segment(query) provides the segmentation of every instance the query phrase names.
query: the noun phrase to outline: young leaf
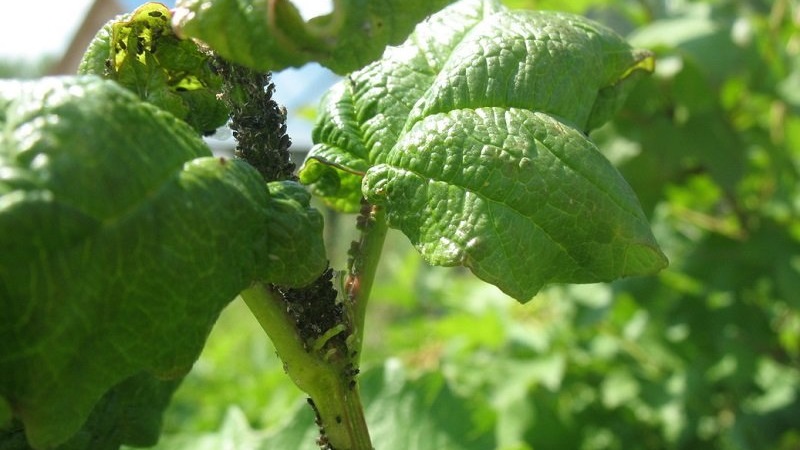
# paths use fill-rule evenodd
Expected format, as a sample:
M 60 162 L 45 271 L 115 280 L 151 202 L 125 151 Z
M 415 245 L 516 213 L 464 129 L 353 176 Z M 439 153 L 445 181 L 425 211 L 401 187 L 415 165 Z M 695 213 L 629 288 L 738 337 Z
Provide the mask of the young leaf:
M 15 418 L 23 423 L 30 446 L 46 449 L 70 439 L 93 413 L 102 417 L 87 424 L 114 428 L 145 391 L 165 403 L 172 389 L 153 382 L 174 383 L 190 369 L 221 309 L 254 280 L 302 285 L 315 279 L 327 264 L 322 252 L 321 219 L 293 185 L 266 186 L 257 171 L 242 161 L 214 158 L 195 131 L 174 116 L 139 100 L 134 94 L 112 82 L 88 76 L 76 78 L 52 78 L 29 83 L 7 82 L 0 83 L 3 133 L 0 144 L 0 332 L 0 405 L 8 404 Z M 140 408 L 138 420 L 157 425 L 159 409 Z M 139 445 L 153 440 L 158 434 L 131 431 L 139 437 L 121 440 Z M 285 240 L 288 226 L 305 239 Z M 275 254 L 284 259 L 279 265 L 269 256 Z M 108 391 L 124 382 L 110 399 Z M 104 433 L 84 428 L 81 433 Z
M 547 282 L 602 282 L 623 276 L 651 273 L 667 265 L 636 198 L 626 182 L 585 136 L 590 129 L 605 122 L 619 106 L 634 77 L 653 68 L 650 53 L 633 49 L 613 31 L 579 16 L 550 12 L 510 11 L 490 0 L 464 0 L 445 9 L 418 27 L 405 44 L 387 51 L 383 59 L 350 76 L 328 93 L 314 137 L 316 143 L 299 177 L 339 210 L 354 211 L 362 194 L 372 203 L 386 207 L 388 224 L 404 232 L 428 262 L 439 265 L 462 265 L 521 301 L 527 301 Z
M 180 33 L 203 41 L 224 58 L 257 70 L 272 71 L 316 61 L 340 74 L 357 69 L 378 58 L 387 45 L 395 45 L 403 40 L 420 20 L 441 8 L 453 0 L 337 0 L 331 13 L 304 21 L 295 6 L 288 0 L 183 0 L 178 2 L 174 22 Z
M 100 30 L 90 44 L 79 66 L 78 73 L 99 75 L 116 81 L 139 95 L 142 99 L 170 112 L 188 123 L 200 133 L 209 134 L 228 120 L 227 108 L 216 97 L 221 87 L 221 79 L 211 69 L 208 55 L 200 51 L 195 41 L 178 39 L 171 27 L 172 14 L 167 7 L 159 3 L 146 3 L 130 14 L 124 15 L 110 21 Z

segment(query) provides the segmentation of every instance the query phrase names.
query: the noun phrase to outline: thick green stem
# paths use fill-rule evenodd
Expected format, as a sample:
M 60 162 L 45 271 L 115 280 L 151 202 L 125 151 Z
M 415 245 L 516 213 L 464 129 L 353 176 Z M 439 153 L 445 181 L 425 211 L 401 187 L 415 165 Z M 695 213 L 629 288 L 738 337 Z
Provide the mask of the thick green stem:
M 256 283 L 240 294 L 274 345 L 287 373 L 296 385 L 310 396 L 319 423 L 321 448 L 326 443 L 338 450 L 372 450 L 371 444 L 354 378 L 357 371 L 346 340 L 349 328 L 335 302 L 336 295 L 327 272 L 307 288 L 295 289 Z M 286 134 L 285 111 L 272 100 L 273 87 L 269 73 L 258 72 L 215 56 L 213 60 L 214 67 L 224 80 L 221 97 L 232 114 L 230 124 L 237 142 L 236 155 L 252 164 L 267 182 L 294 178 L 293 169 L 288 150 L 291 141 Z
M 319 420 L 322 425 L 321 436 L 329 442 L 334 449 L 373 450 L 365 419 L 358 389 L 354 381 L 345 381 L 340 379 L 340 383 L 329 387 L 324 394 L 310 395 L 312 399 L 326 399 L 322 402 L 314 400 L 314 408 Z
M 352 313 L 351 321 L 353 328 L 352 346 L 357 352 L 353 361 L 356 365 L 359 361 L 363 340 L 366 310 L 372 286 L 388 229 L 383 209 L 376 206 L 365 205 L 370 209 L 362 211 L 360 219 L 361 238 L 355 244 L 347 278 L 345 282 L 345 295 L 350 304 L 348 310 Z
M 284 299 L 267 286 L 257 283 L 242 292 L 241 296 L 273 343 L 287 373 L 297 386 L 309 395 L 312 400 L 322 428 L 322 439 L 327 439 L 331 446 L 338 450 L 371 450 L 372 448 L 358 391 L 352 377 L 345 369 L 346 363 L 340 359 L 329 360 L 319 353 L 312 351 L 297 331 L 293 317 L 288 313 Z

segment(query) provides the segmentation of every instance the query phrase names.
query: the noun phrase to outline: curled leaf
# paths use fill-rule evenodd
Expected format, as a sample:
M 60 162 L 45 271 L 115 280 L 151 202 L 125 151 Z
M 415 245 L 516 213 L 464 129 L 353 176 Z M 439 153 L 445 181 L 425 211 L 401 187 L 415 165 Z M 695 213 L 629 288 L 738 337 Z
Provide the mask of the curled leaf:
M 108 22 L 95 36 L 81 62 L 78 73 L 99 75 L 116 81 L 137 94 L 140 98 L 168 111 L 187 122 L 200 133 L 209 134 L 225 123 L 228 117 L 227 109 L 216 97 L 221 87 L 221 78 L 211 70 L 208 55 L 200 50 L 195 42 L 179 38 L 172 30 L 171 24 L 172 12 L 161 3 L 146 3 L 130 14 L 121 16 Z

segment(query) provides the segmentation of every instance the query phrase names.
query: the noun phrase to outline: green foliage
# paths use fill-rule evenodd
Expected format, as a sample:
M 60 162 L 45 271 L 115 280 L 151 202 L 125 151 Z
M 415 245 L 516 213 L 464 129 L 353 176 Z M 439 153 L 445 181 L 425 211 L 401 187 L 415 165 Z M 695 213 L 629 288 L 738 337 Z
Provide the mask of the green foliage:
M 39 448 L 60 444 L 79 430 L 93 409 L 99 420 L 87 423 L 107 428 L 80 432 L 101 436 L 112 429 L 123 442 L 147 444 L 157 439 L 160 413 L 176 383 L 189 370 L 220 310 L 254 279 L 302 285 L 314 279 L 325 266 L 319 213 L 308 208 L 308 196 L 296 183 L 271 184 L 268 190 L 258 173 L 246 163 L 214 158 L 193 130 L 173 116 L 143 102 L 116 83 L 91 77 L 48 79 L 28 83 L 6 82 L 1 85 L 4 135 L 0 149 L 3 177 L 0 183 L 0 307 L 5 313 L 0 335 L 0 393 L 23 424 L 30 444 Z M 303 241 L 286 240 L 288 232 L 306 235 Z M 144 409 L 139 402 L 145 398 L 158 398 Z M 119 429 L 121 421 L 135 427 L 130 431 Z M 291 218 L 272 219 L 277 214 L 291 213 Z M 134 408 L 137 422 L 126 419 Z M 137 427 L 148 424 L 146 433 Z
M 640 341 L 647 353 L 663 355 L 658 361 L 663 377 L 637 377 L 649 390 L 671 377 L 680 389 L 662 394 L 680 419 L 657 421 L 660 439 L 677 448 L 715 447 L 745 449 L 797 447 L 796 418 L 800 412 L 800 353 L 793 337 L 798 333 L 800 270 L 795 257 L 800 249 L 798 229 L 798 152 L 792 142 L 798 107 L 780 86 L 786 86 L 796 74 L 796 19 L 788 1 L 761 4 L 760 14 L 738 8 L 733 4 L 696 4 L 674 11 L 673 15 L 639 28 L 631 38 L 635 44 L 648 46 L 658 53 L 660 68 L 653 77 L 637 86 L 621 116 L 599 139 L 610 152 L 620 152 L 619 167 L 637 192 L 641 192 L 645 209 L 652 215 L 659 239 L 672 261 L 671 268 L 652 280 L 619 284 L 615 296 L 617 301 L 639 309 L 646 320 Z M 628 364 L 616 368 L 634 373 L 641 366 Z M 657 405 L 655 399 L 645 402 L 650 409 Z
M 655 277 L 604 284 L 548 287 L 524 306 L 464 271 L 425 266 L 402 234 L 392 234 L 372 296 L 364 338 L 361 386 L 375 447 L 528 450 L 535 448 L 618 449 L 796 449 L 800 443 L 800 303 L 799 115 L 798 14 L 791 1 L 655 2 L 583 0 L 565 5 L 549 0 L 514 0 L 514 5 L 561 6 L 634 32 L 631 43 L 656 52 L 655 76 L 633 83 L 649 60 L 594 24 L 571 16 L 508 12 L 488 1 L 480 9 L 438 16 L 417 31 L 417 42 L 389 51 L 386 58 L 353 75 L 328 96 L 317 138 L 331 147 L 306 167 L 304 175 L 340 209 L 354 209 L 367 173 L 366 194 L 394 211 L 391 221 L 417 244 L 458 221 L 432 224 L 429 231 L 399 212 L 438 217 L 429 199 L 460 200 L 469 176 L 450 172 L 474 153 L 476 139 L 489 150 L 510 142 L 551 159 L 533 181 L 511 175 L 495 187 L 513 193 L 499 206 L 529 207 L 518 184 L 537 183 L 566 198 L 637 205 L 629 188 L 583 135 L 621 106 L 619 116 L 590 135 L 631 185 L 645 210 L 622 208 L 640 232 L 647 216 L 672 266 Z M 292 182 L 266 183 L 246 162 L 212 159 L 187 119 L 167 102 L 149 105 L 137 97 L 136 76 L 126 88 L 91 77 L 0 84 L 0 448 L 116 448 L 121 443 L 149 445 L 158 437 L 163 407 L 173 398 L 160 448 L 313 448 L 313 412 L 286 379 L 281 361 L 235 302 L 182 387 L 177 387 L 200 351 L 221 309 L 255 280 L 300 286 L 314 279 L 326 262 L 319 238 L 321 221 L 302 186 Z M 352 67 L 376 58 L 386 40 L 400 42 L 402 33 L 365 42 L 355 23 L 392 2 L 340 2 L 332 15 L 304 24 L 286 1 L 252 3 L 259 15 L 240 15 L 242 2 L 208 2 L 231 13 L 200 18 L 199 2 L 184 2 L 198 14 L 182 17 L 186 33 L 213 33 L 208 42 L 239 62 L 267 61 L 263 69 L 319 58 Z M 540 107 L 549 92 L 544 82 L 520 96 L 519 87 L 487 83 L 509 78 L 500 57 L 482 65 L 496 41 L 479 47 L 490 11 L 497 13 L 499 35 L 530 31 L 517 17 L 568 20 L 585 28 L 591 51 L 576 62 L 567 57 L 551 62 L 550 81 L 577 76 L 580 81 Z M 168 61 L 149 45 L 143 62 L 129 51 L 148 28 L 128 17 L 119 25 L 127 30 L 114 38 L 109 24 L 86 59 L 101 74 L 115 47 L 123 65 L 165 75 Z M 515 173 L 524 160 L 499 152 L 500 159 L 476 157 L 463 167 Z M 583 163 L 614 196 L 580 188 L 587 178 L 560 178 Z M 572 222 L 604 237 L 601 215 L 579 208 Z M 416 174 L 441 167 L 440 193 Z M 407 32 L 424 13 L 396 17 Z M 603 57 L 607 46 L 619 45 L 621 60 Z M 332 44 L 319 37 L 356 31 Z M 526 250 L 514 240 L 512 248 L 524 259 Z M 510 44 L 507 63 L 520 62 Z
M 576 16 L 552 13 L 509 11 L 490 1 L 470 1 L 453 4 L 416 29 L 405 45 L 390 50 L 383 59 L 348 77 L 327 96 L 308 164 L 301 171 L 301 179 L 345 210 L 354 210 L 362 193 L 372 203 L 386 208 L 388 225 L 403 231 L 430 264 L 450 266 L 462 264 L 520 301 L 527 301 L 547 282 L 591 282 L 656 271 L 666 265 L 633 192 L 582 133 L 604 122 L 618 108 L 636 73 L 652 64 L 648 53 L 631 49 L 623 39 L 606 28 Z M 365 172 L 361 186 L 355 180 Z
M 386 270 L 396 285 L 373 293 L 384 313 L 374 348 L 389 354 L 403 353 L 423 371 L 434 370 L 448 374 L 448 381 L 472 398 L 491 398 L 498 415 L 497 432 L 504 437 L 499 448 L 716 449 L 797 449 L 800 411 L 800 306 L 796 292 L 800 282 L 798 216 L 798 104 L 787 88 L 797 76 L 797 19 L 788 2 L 769 2 L 755 10 L 739 10 L 733 3 L 716 2 L 716 6 L 697 4 L 640 25 L 631 43 L 655 50 L 658 58 L 655 76 L 638 83 L 616 120 L 592 135 L 602 151 L 614 161 L 640 197 L 671 265 L 658 276 L 603 285 L 549 288 L 522 309 L 504 304 L 495 294 L 421 265 L 405 255 Z M 621 14 L 617 9 L 607 8 L 607 15 Z M 592 7 L 601 9 L 606 2 L 598 1 Z
M 293 4 L 286 0 L 219 0 L 211 2 L 204 0 L 183 0 L 178 3 L 174 22 L 181 34 L 202 40 L 223 57 L 239 64 L 260 70 L 278 70 L 289 67 L 296 67 L 314 60 L 336 72 L 343 74 L 361 67 L 379 57 L 387 45 L 395 45 L 405 39 L 419 21 L 453 0 L 358 0 L 336 1 L 332 13 L 304 21 Z
M 668 11 L 644 10 L 642 2 L 590 1 L 553 5 L 624 21 L 623 29 L 638 28 L 631 42 L 657 52 L 656 76 L 639 81 L 616 119 L 591 135 L 602 152 L 612 160 L 635 190 L 672 265 L 656 277 L 608 284 L 546 288 L 534 301 L 522 306 L 465 273 L 426 266 L 400 235 L 391 235 L 373 293 L 364 352 L 366 366 L 380 366 L 384 358 L 401 356 L 413 378 L 434 372 L 455 392 L 472 402 L 490 404 L 495 418 L 485 419 L 499 449 L 567 448 L 586 449 L 796 449 L 800 443 L 797 418 L 800 414 L 800 309 L 796 294 L 800 285 L 798 209 L 798 172 L 800 124 L 796 85 L 799 78 L 796 12 L 788 1 L 750 2 L 746 8 L 735 2 L 700 2 Z M 254 413 L 249 421 L 274 432 L 275 426 Z M 263 368 L 266 374 L 281 371 L 278 362 Z M 283 391 L 264 386 L 264 397 Z
M 376 448 L 391 450 L 417 449 L 424 450 L 486 449 L 495 447 L 494 439 L 487 426 L 491 424 L 491 413 L 485 403 L 465 400 L 449 387 L 441 374 L 430 373 L 420 377 L 410 377 L 398 361 L 389 361 L 386 365 L 366 371 L 361 377 L 361 391 L 367 405 L 365 412 Z M 274 432 L 265 432 L 251 428 L 241 410 L 235 409 L 229 410 L 220 429 L 213 432 L 177 435 L 166 439 L 157 447 L 161 450 L 173 450 L 233 447 L 239 450 L 274 449 L 312 450 L 319 447 L 314 443 L 318 431 L 314 425 L 314 414 L 307 404 L 301 403 L 285 419 L 284 426 Z M 399 433 L 398 430 L 413 430 L 413 433 Z M 490 420 L 486 420 L 481 416 L 488 416 Z

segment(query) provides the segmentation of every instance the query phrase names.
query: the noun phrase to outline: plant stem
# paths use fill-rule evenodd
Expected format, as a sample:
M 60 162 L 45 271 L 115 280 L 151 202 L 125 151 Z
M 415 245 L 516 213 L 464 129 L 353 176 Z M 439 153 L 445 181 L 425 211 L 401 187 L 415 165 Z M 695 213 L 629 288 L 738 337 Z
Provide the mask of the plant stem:
M 353 331 L 352 346 L 357 352 L 354 358 L 354 364 L 358 364 L 363 343 L 364 325 L 367 305 L 388 229 L 384 212 L 382 208 L 364 203 L 358 225 L 361 230 L 360 240 L 354 243 L 345 284 L 345 293 L 349 306 Z
M 354 356 L 359 351 L 351 352 L 345 337 L 350 334 L 350 327 L 336 302 L 336 293 L 330 281 L 330 273 L 325 273 L 306 288 L 294 289 L 257 283 L 240 293 L 242 298 L 272 341 L 288 375 L 298 387 L 309 395 L 320 427 L 320 447 L 342 450 L 368 450 L 372 449 L 354 377 L 357 373 Z M 273 87 L 269 72 L 259 72 L 228 61 L 216 55 L 213 59 L 214 68 L 223 80 L 221 97 L 232 114 L 230 124 L 237 142 L 236 155 L 252 164 L 267 182 L 295 178 L 293 174 L 294 165 L 290 159 L 288 149 L 291 142 L 286 132 L 286 112 L 272 98 Z
M 327 398 L 325 402 L 314 401 L 314 408 L 321 426 L 321 436 L 329 442 L 332 447 L 337 450 L 373 450 L 358 389 L 355 384 L 348 381 L 339 383 L 329 387 L 324 396 L 316 395 L 317 398 Z M 312 399 L 316 396 L 312 395 Z
M 321 430 L 320 441 L 329 443 L 330 447 L 339 450 L 373 450 L 365 420 L 358 390 L 351 374 L 345 369 L 349 363 L 348 358 L 328 358 L 320 352 L 311 352 L 295 326 L 293 317 L 288 313 L 284 299 L 270 287 L 258 282 L 239 294 L 273 343 L 288 375 L 298 387 L 310 396 Z

